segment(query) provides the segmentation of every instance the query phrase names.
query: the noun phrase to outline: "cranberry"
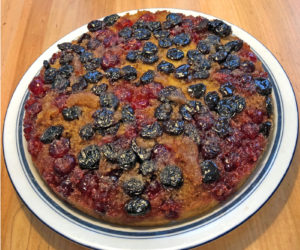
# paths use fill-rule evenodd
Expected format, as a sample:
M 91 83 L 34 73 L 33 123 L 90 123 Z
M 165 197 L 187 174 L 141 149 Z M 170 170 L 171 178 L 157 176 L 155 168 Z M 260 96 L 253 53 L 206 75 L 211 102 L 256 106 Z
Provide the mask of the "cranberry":
M 148 98 L 152 99 L 156 99 L 159 93 L 163 87 L 160 83 L 151 83 L 149 84 L 148 84 L 144 86 L 143 87 L 141 91 L 141 93 L 146 94 Z
M 99 178 L 92 172 L 87 172 L 81 180 L 78 185 L 79 190 L 84 194 L 89 195 L 98 188 Z
M 103 56 L 101 65 L 104 70 L 105 70 L 112 67 L 116 66 L 120 61 L 120 60 L 119 56 L 114 54 L 110 51 L 106 52 L 105 52 Z
M 171 219 L 177 219 L 179 216 L 180 204 L 177 202 L 171 199 L 170 199 L 168 200 L 167 200 L 162 204 L 160 208 L 163 213 L 164 213 L 166 218 Z
M 250 139 L 254 139 L 258 136 L 259 132 L 259 126 L 257 124 L 251 123 L 247 123 L 242 126 L 242 131 L 246 137 Z
M 258 124 L 262 123 L 264 118 L 264 114 L 263 110 L 257 109 L 249 109 L 246 111 L 247 113 L 251 118 L 254 123 Z
M 184 32 L 184 28 L 180 26 L 178 26 L 174 27 L 170 32 L 170 36 L 171 35 L 175 36 Z
M 72 186 L 72 183 L 69 178 L 61 182 L 61 184 L 57 187 L 57 191 L 63 195 L 64 197 L 68 197 L 74 190 Z
M 231 75 L 221 72 L 217 72 L 212 75 L 213 79 L 217 81 L 222 84 L 223 83 L 229 82 L 231 77 L 229 76 Z
M 32 118 L 36 116 L 42 109 L 42 105 L 41 104 L 37 99 L 31 98 L 26 102 L 25 107 L 27 116 L 28 115 Z
M 38 97 L 43 97 L 46 93 L 46 87 L 44 85 L 44 80 L 39 76 L 37 77 L 35 77 L 31 82 L 28 87 L 32 94 Z
M 212 116 L 208 113 L 206 114 L 196 114 L 194 117 L 194 118 L 196 122 L 196 126 L 201 130 L 207 131 L 208 130 L 214 125 L 214 120 Z
M 69 150 L 70 148 L 70 144 L 69 139 L 65 138 L 62 137 L 60 140 L 55 140 L 50 144 L 49 151 L 49 155 L 50 155 L 55 158 L 59 158 L 64 156 Z
M 54 53 L 49 61 L 51 65 L 52 64 L 53 65 L 56 61 L 59 57 L 60 59 L 61 52 L 57 52 L 59 53 Z
M 130 127 L 126 130 L 124 134 L 126 138 L 130 139 L 130 140 L 138 136 L 136 135 L 138 134 L 135 127 L 133 126 L 132 126 Z
M 71 155 L 66 155 L 61 158 L 57 158 L 54 162 L 54 169 L 58 174 L 63 175 L 67 174 L 71 172 L 75 166 L 76 162 L 75 157 Z
M 116 25 L 115 25 L 118 30 L 119 31 L 125 28 L 126 27 L 130 27 L 134 24 L 133 23 L 132 21 L 128 19 L 123 18 L 117 22 Z
M 161 185 L 160 184 L 156 179 L 155 181 L 151 182 L 148 187 L 147 186 L 146 193 L 147 193 L 150 200 L 156 197 L 162 189 Z
M 127 42 L 123 45 L 123 49 L 128 50 L 126 51 L 133 50 L 137 50 L 141 48 L 142 46 L 142 42 L 135 39 L 131 39 L 130 41 L 125 41 Z
M 131 102 L 133 94 L 133 90 L 129 87 L 131 85 L 127 84 L 124 86 L 117 86 L 114 91 L 114 93 L 118 98 L 121 102 Z
M 33 138 L 28 141 L 28 150 L 31 155 L 35 157 L 36 156 L 37 156 L 40 151 L 42 147 L 42 143 L 40 142 L 39 138 Z
M 153 13 L 147 13 L 143 15 L 137 20 L 140 21 L 146 21 L 144 22 L 155 21 L 156 19 L 156 15 Z
M 132 107 L 134 110 L 139 109 L 143 109 L 149 106 L 150 105 L 149 100 L 146 95 L 138 94 L 140 95 L 135 95 L 133 98 L 132 103 Z
M 104 38 L 103 43 L 104 47 L 106 48 L 115 46 L 119 44 L 119 37 L 116 35 L 111 35 L 113 36 L 108 36 Z
M 232 152 L 233 153 L 230 153 L 223 158 L 224 166 L 225 171 L 232 171 L 240 167 L 242 161 L 240 155 L 236 153 Z
M 67 95 L 62 94 L 62 95 L 57 96 L 54 100 L 54 105 L 58 107 L 61 112 L 66 106 L 66 102 L 69 96 Z

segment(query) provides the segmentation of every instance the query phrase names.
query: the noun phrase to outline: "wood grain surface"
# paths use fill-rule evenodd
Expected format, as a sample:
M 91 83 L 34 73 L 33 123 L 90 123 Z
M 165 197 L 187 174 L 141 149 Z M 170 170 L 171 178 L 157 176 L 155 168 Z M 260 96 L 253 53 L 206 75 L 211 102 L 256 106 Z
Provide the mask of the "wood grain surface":
M 2 15 L 1 26 L 2 30 L 1 77 L 2 82 L 1 101 L 1 127 L 3 127 L 4 116 L 10 99 L 16 86 L 24 73 L 40 54 L 56 41 L 71 31 L 94 19 L 118 12 L 139 8 L 168 7 L 194 10 L 213 15 L 235 24 L 248 32 L 264 44 L 277 58 L 287 73 L 292 83 L 298 100 L 300 95 L 300 0 L 151 0 L 136 1 L 114 0 L 2 0 Z M 281 185 L 266 205 L 245 223 L 226 235 L 197 249 L 205 250 L 212 249 L 287 249 L 291 250 L 300 248 L 300 173 L 298 169 L 300 162 L 300 150 L 298 146 L 291 167 Z M 1 167 L 1 198 L 2 220 L 1 245 L 3 250 L 33 249 L 86 249 L 55 233 L 35 217 L 25 206 L 17 195 L 11 183 L 7 173 L 2 154 Z

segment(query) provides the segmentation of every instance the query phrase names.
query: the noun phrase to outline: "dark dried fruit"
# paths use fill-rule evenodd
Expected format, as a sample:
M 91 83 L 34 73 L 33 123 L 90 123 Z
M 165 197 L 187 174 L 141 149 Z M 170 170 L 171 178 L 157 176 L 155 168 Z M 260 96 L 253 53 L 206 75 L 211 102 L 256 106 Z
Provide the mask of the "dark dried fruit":
M 58 74 L 62 77 L 65 78 L 69 78 L 74 70 L 74 68 L 70 65 L 65 65 L 61 66 L 58 70 Z
M 184 121 L 180 120 L 168 120 L 170 121 L 165 121 L 163 125 L 164 132 L 171 135 L 179 135 L 183 133 L 184 129 Z
M 125 122 L 131 122 L 135 120 L 134 113 L 134 112 L 133 108 L 129 105 L 125 105 L 124 107 L 123 105 L 122 112 L 122 121 Z
M 260 125 L 259 132 L 261 133 L 266 137 L 268 137 L 270 133 L 272 125 L 273 124 L 269 121 L 268 121 L 266 122 L 265 122 Z
M 179 14 L 175 13 L 171 13 L 166 16 L 166 20 L 173 26 L 171 27 L 178 25 L 182 23 L 182 18 Z
M 45 70 L 44 75 L 45 83 L 49 83 L 48 84 L 52 83 L 55 79 L 57 72 L 58 71 L 54 68 L 49 67 L 49 68 Z
M 236 95 L 237 96 L 233 96 L 231 99 L 235 102 L 236 106 L 236 112 L 239 113 L 243 111 L 246 106 L 246 102 L 244 98 L 240 96 Z
M 209 76 L 210 75 L 208 71 L 206 70 L 196 70 L 193 74 L 193 79 L 207 79 Z
M 191 100 L 193 101 L 189 101 L 188 100 L 187 105 L 189 109 L 189 112 L 191 112 L 191 114 L 199 113 L 203 112 L 203 107 L 201 102 L 199 101 Z
M 233 51 L 237 52 L 241 49 L 243 45 L 243 41 L 241 40 L 233 40 L 235 41 L 231 41 L 227 43 L 226 43 L 224 47 L 225 51 L 229 53 Z
M 107 26 L 112 26 L 120 17 L 120 16 L 116 14 L 111 14 L 113 15 L 106 16 L 103 20 L 104 25 Z
M 205 42 L 206 42 L 210 45 L 215 45 L 215 46 L 219 44 L 220 44 L 220 37 L 215 35 L 208 35 L 205 40 Z
M 165 187 L 178 188 L 183 185 L 183 175 L 181 170 L 178 166 L 172 165 L 168 165 L 161 171 L 160 176 L 160 181 Z
M 79 134 L 81 138 L 85 140 L 89 140 L 94 136 L 94 132 L 93 125 L 89 123 L 90 124 L 87 124 L 80 129 Z
M 251 73 L 255 71 L 255 66 L 253 62 L 246 60 L 247 61 L 243 61 L 240 65 L 240 69 L 244 72 L 247 73 Z
M 235 55 L 230 55 L 232 54 L 228 55 L 224 63 L 223 64 L 224 67 L 228 69 L 233 70 L 239 67 L 240 65 L 240 60 L 239 56 Z
M 123 39 L 128 39 L 132 37 L 132 29 L 130 27 L 126 27 L 119 32 L 119 36 L 125 38 Z
M 206 41 L 202 40 L 203 41 L 199 41 L 199 43 L 197 45 L 197 49 L 203 54 L 208 54 L 210 51 L 210 46 Z
M 136 62 L 139 57 L 139 52 L 137 51 L 129 51 L 126 57 L 126 61 L 127 60 L 130 62 Z
M 149 70 L 147 71 L 141 76 L 140 81 L 141 84 L 148 84 L 152 82 L 153 82 L 155 74 L 153 70 Z
M 113 163 L 117 161 L 118 155 L 119 154 L 115 147 L 111 144 L 106 144 L 101 147 L 101 151 L 106 158 L 111 162 L 113 162 Z
M 209 108 L 211 110 L 215 110 L 216 107 L 219 102 L 220 98 L 217 92 L 215 91 L 211 91 L 213 92 L 208 92 L 205 97 L 204 99 L 206 104 Z
M 153 32 L 155 38 L 160 39 L 161 39 L 169 37 L 170 33 L 169 31 L 165 30 L 156 30 L 155 32 L 154 30 L 154 34 Z
M 144 29 L 142 28 L 140 29 L 135 29 L 133 33 L 133 36 L 138 40 L 146 40 L 150 39 L 151 35 L 151 33 L 148 29 Z
M 220 89 L 219 90 L 223 97 L 229 97 L 233 95 L 234 87 L 232 84 L 233 83 L 228 82 L 226 83 L 221 85 Z
M 185 33 L 180 33 L 182 34 L 176 35 L 173 39 L 173 43 L 177 46 L 184 46 L 188 45 L 191 41 L 191 39 L 189 35 Z
M 142 161 L 144 161 L 150 159 L 151 155 L 151 153 L 152 149 L 148 148 L 143 148 L 138 146 L 135 139 L 134 139 L 131 144 L 131 147 L 132 149 Z
M 192 115 L 194 114 L 193 110 L 194 112 L 193 108 L 186 104 L 182 105 L 181 105 L 179 109 L 180 114 L 181 114 L 183 119 L 187 121 L 191 121 L 193 119 Z
M 193 124 L 189 123 L 184 125 L 184 135 L 185 135 L 192 139 L 195 143 L 199 145 L 201 143 L 201 139 L 197 129 Z
M 91 71 L 87 72 L 84 76 L 85 80 L 90 83 L 96 83 L 102 79 L 103 77 L 102 73 L 98 71 Z
M 186 99 L 182 91 L 174 86 L 167 86 L 160 91 L 158 95 L 158 100 L 162 102 L 171 102 L 169 101 L 176 103 L 185 103 L 186 101 Z
M 92 59 L 84 64 L 84 66 L 87 71 L 91 71 L 95 70 L 101 66 L 102 60 L 99 58 L 92 58 Z
M 221 151 L 221 149 L 218 140 L 215 140 L 217 139 L 213 137 L 211 138 L 207 138 L 204 142 L 203 140 L 201 152 L 204 159 L 212 159 L 217 157 L 217 156 Z
M 144 45 L 144 46 L 142 51 L 143 55 L 152 55 L 157 53 L 158 52 L 158 48 L 154 43 L 150 42 L 146 42 Z
M 151 21 L 147 23 L 148 29 L 152 31 L 152 32 L 157 30 L 161 30 L 161 23 L 158 21 Z
M 188 94 L 193 98 L 197 98 L 198 99 L 204 96 L 206 91 L 206 87 L 203 83 L 199 83 L 199 84 L 190 85 L 187 90 Z
M 82 149 L 78 155 L 78 163 L 80 168 L 83 169 L 87 169 L 92 170 L 97 169 L 99 168 L 100 156 L 100 151 L 98 146 L 96 145 L 90 145 Z
M 197 50 L 190 50 L 187 52 L 187 56 L 189 60 L 188 59 L 189 64 L 193 64 L 195 61 L 199 61 L 203 60 L 203 55 Z
M 80 55 L 81 53 L 85 52 L 85 48 L 77 44 L 72 44 L 72 48 L 71 46 L 72 51 L 76 52 L 75 53 Z
M 228 99 L 224 99 L 220 100 L 216 107 L 216 111 L 220 116 L 224 117 L 229 118 L 233 117 L 236 113 L 237 109 L 237 105 L 234 101 L 233 99 L 229 98 Z
M 182 59 L 184 56 L 184 52 L 181 50 L 176 48 L 172 48 L 167 51 L 167 56 L 166 54 L 167 58 L 168 58 L 172 60 L 177 60 L 177 61 Z
M 125 66 L 121 69 L 121 71 L 122 75 L 125 80 L 130 81 L 135 80 L 137 77 L 137 72 L 135 68 L 129 65 Z
M 171 39 L 167 37 L 165 38 L 163 38 L 159 39 L 158 43 L 161 48 L 168 48 L 173 45 L 173 43 Z
M 144 176 L 151 175 L 155 172 L 157 167 L 156 166 L 155 162 L 151 160 L 146 160 L 148 161 L 144 161 L 139 167 L 139 170 L 142 175 Z
M 213 31 L 216 34 L 221 37 L 225 37 L 231 34 L 231 27 L 222 21 L 220 20 L 212 20 L 214 21 L 209 21 L 208 26 L 209 30 Z
M 114 82 L 118 80 L 123 76 L 121 76 L 121 72 L 120 68 L 110 68 L 104 73 L 106 73 L 106 77 L 111 81 Z
M 175 69 L 175 74 L 174 74 L 177 79 L 186 79 L 188 77 L 189 73 L 190 65 L 186 64 L 182 64 L 184 65 L 181 65 Z
M 57 75 L 55 78 L 54 82 L 52 84 L 52 88 L 57 90 L 58 92 L 62 92 L 66 90 L 66 88 L 70 86 L 70 82 L 69 80 L 65 78 L 60 75 Z
M 272 115 L 273 111 L 273 106 L 271 98 L 268 96 L 267 95 L 265 102 L 266 100 L 266 108 L 268 117 L 270 117 Z
M 228 53 L 224 50 L 220 50 L 215 53 L 211 55 L 211 58 L 215 61 L 220 63 L 221 62 L 225 60 L 228 55 Z
M 145 200 L 141 198 L 136 198 L 129 200 L 125 205 L 125 209 L 128 214 L 131 215 L 135 216 L 147 214 L 146 213 L 151 209 L 149 201 Z
M 79 117 L 81 114 L 81 109 L 77 106 L 73 106 L 69 108 L 64 108 L 62 111 L 62 113 L 64 120 L 68 121 L 72 121 L 76 119 L 79 119 Z
M 205 18 L 203 18 L 196 26 L 195 28 L 194 26 L 195 31 L 199 33 L 206 31 L 208 27 L 208 24 L 209 20 Z
M 103 93 L 106 92 L 107 88 L 108 90 L 108 85 L 104 83 L 103 83 L 99 85 L 94 85 L 91 89 L 92 93 L 93 93 L 98 96 L 99 96 Z
M 62 43 L 57 45 L 57 46 L 61 51 L 70 50 L 72 45 L 73 44 L 69 42 L 66 42 Z
M 142 62 L 146 64 L 150 64 L 150 65 L 158 61 L 159 59 L 160 58 L 156 55 L 142 55 L 140 59 L 141 59 Z
M 272 85 L 270 81 L 266 78 L 256 78 L 255 81 L 256 87 L 256 91 L 261 95 L 267 96 L 267 95 L 271 94 L 272 90 Z
M 142 194 L 145 188 L 145 184 L 142 181 L 135 178 L 130 178 L 130 179 L 124 182 L 123 185 L 123 189 L 126 194 L 132 197 L 138 196 Z
M 89 22 L 87 26 L 88 30 L 91 32 L 93 32 L 103 29 L 104 25 L 102 21 L 98 20 L 94 20 L 90 22 Z
M 211 160 L 205 160 L 207 161 L 203 161 L 200 165 L 201 166 L 202 180 L 203 183 L 209 183 L 214 182 L 218 180 L 220 176 L 219 174 L 219 170 L 216 164 Z
M 158 122 L 154 122 L 153 124 L 147 125 L 142 128 L 140 134 L 141 137 L 147 139 L 154 139 L 161 136 L 163 132 L 161 127 Z
M 78 81 L 73 84 L 72 87 L 72 91 L 74 92 L 78 92 L 83 90 L 87 88 L 88 87 L 88 83 L 86 81 L 83 77 L 79 77 Z
M 61 136 L 64 129 L 64 127 L 60 125 L 56 125 L 58 126 L 51 126 L 46 129 L 40 139 L 41 142 L 45 144 L 49 144 L 50 143 L 55 139 L 59 139 Z
M 157 120 L 161 121 L 165 121 L 169 119 L 170 119 L 171 114 L 173 110 L 171 104 L 167 103 L 163 103 L 161 104 L 155 109 L 155 113 L 154 115 L 157 119 Z
M 118 163 L 122 169 L 126 170 L 130 169 L 135 166 L 136 160 L 136 155 L 133 150 L 129 149 L 124 151 L 119 155 L 118 155 L 117 159 Z
M 95 118 L 94 125 L 96 129 L 106 128 L 112 126 L 114 122 L 114 118 L 113 115 L 114 115 L 113 111 L 109 110 L 105 108 L 98 110 L 93 114 L 94 120 Z
M 46 60 L 43 61 L 43 66 L 45 69 L 49 69 L 50 67 L 50 63 Z
M 175 70 L 175 66 L 173 64 L 166 61 L 162 61 L 158 64 L 157 69 L 157 70 L 167 74 L 173 73 Z
M 98 129 L 95 131 L 103 136 L 110 135 L 116 135 L 116 133 L 117 133 L 120 126 L 120 123 L 117 123 L 107 128 Z
M 93 58 L 93 54 L 89 52 L 83 52 L 82 54 L 81 52 L 80 59 L 81 63 L 86 63 L 92 60 Z
M 212 129 L 222 138 L 226 137 L 227 136 L 231 133 L 231 127 L 230 129 L 229 119 L 225 117 L 219 117 L 217 121 L 215 122 L 213 127 Z

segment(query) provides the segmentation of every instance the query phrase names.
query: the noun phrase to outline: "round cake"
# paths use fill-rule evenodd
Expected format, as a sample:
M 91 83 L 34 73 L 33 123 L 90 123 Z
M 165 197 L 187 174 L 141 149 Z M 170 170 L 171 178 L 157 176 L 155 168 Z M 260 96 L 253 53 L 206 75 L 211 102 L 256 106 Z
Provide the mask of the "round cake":
M 27 147 L 34 165 L 49 188 L 63 200 L 85 213 L 103 221 L 122 225 L 155 226 L 198 216 L 211 209 L 235 193 L 255 169 L 267 146 L 272 129 L 272 85 L 261 63 L 247 44 L 232 34 L 231 26 L 220 20 L 209 20 L 200 16 L 186 16 L 180 13 L 140 11 L 133 15 L 127 14 L 121 17 L 115 13 L 100 20 L 93 20 L 87 25 L 88 31 L 76 40 L 59 44 L 57 51 L 49 60 L 45 60 L 41 70 L 28 86 L 30 94 L 25 106 L 25 115 L 23 124 Z

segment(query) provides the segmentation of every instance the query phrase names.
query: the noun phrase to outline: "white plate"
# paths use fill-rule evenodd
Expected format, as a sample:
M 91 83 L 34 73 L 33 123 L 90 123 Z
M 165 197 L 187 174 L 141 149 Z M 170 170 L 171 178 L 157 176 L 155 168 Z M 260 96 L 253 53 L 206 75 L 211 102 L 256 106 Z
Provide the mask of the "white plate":
M 33 166 L 26 148 L 26 142 L 23 137 L 22 121 L 24 114 L 24 102 L 28 96 L 27 87 L 31 80 L 39 71 L 43 61 L 49 59 L 57 49 L 57 44 L 74 40 L 87 30 L 86 25 L 79 28 L 64 37 L 49 48 L 35 61 L 22 78 L 13 95 L 7 110 L 3 133 L 3 143 L 4 153 L 7 169 L 12 182 L 18 194 L 31 211 L 43 222 L 58 233 L 73 241 L 92 248 L 119 249 L 123 248 L 130 249 L 172 249 L 187 248 L 205 243 L 223 235 L 241 224 L 257 211 L 270 197 L 279 185 L 288 169 L 294 153 L 298 134 L 298 112 L 294 93 L 288 78 L 280 64 L 267 48 L 253 37 L 241 29 L 229 23 L 232 28 L 233 34 L 238 36 L 250 45 L 252 49 L 263 63 L 273 83 L 273 95 L 275 119 L 273 142 L 266 155 L 253 175 L 233 197 L 205 216 L 172 226 L 142 229 L 120 227 L 102 223 L 79 212 L 60 200 L 46 187 Z M 166 10 L 174 12 L 180 12 L 186 15 L 200 15 L 213 20 L 215 17 L 193 11 L 174 9 L 148 9 L 149 11 Z M 118 15 L 123 15 L 128 12 L 123 12 Z M 135 10 L 128 13 L 135 14 Z

